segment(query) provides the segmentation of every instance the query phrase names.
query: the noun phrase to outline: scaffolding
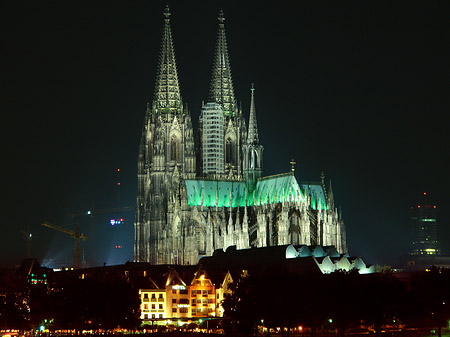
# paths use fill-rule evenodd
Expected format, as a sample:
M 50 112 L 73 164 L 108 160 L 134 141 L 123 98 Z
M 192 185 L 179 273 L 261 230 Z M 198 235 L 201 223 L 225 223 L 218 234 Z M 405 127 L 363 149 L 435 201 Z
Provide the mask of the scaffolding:
M 208 174 L 220 174 L 224 173 L 224 114 L 221 105 L 216 103 L 208 103 L 202 107 L 202 119 L 203 123 L 202 138 L 202 163 L 203 173 Z

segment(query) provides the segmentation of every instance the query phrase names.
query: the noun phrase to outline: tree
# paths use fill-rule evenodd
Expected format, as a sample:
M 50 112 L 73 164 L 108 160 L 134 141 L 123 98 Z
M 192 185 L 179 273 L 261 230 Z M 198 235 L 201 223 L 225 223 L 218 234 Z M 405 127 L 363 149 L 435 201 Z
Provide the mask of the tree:
M 362 311 L 362 317 L 366 323 L 372 324 L 374 326 L 377 336 L 381 334 L 382 327 L 388 324 L 392 325 L 393 322 L 404 316 L 404 305 L 407 299 L 406 292 L 406 288 L 392 273 L 375 273 L 377 274 L 363 275 L 361 278 L 360 288 L 368 294 L 364 298 L 365 305 L 361 305 Z
M 49 297 L 49 309 L 54 320 L 55 328 L 74 329 L 78 331 L 84 329 L 113 329 L 118 327 L 127 328 L 134 328 L 138 327 L 140 323 L 139 316 L 139 309 L 140 301 L 136 290 L 128 283 L 124 279 L 116 277 L 109 278 L 101 277 L 93 277 L 84 279 L 65 279 L 59 283 Z
M 432 269 L 427 272 L 417 274 L 412 277 L 411 288 L 411 294 L 415 300 L 414 307 L 427 319 L 430 325 L 437 327 L 439 337 L 441 337 L 442 333 L 441 329 L 450 318 L 450 270 L 433 267 Z

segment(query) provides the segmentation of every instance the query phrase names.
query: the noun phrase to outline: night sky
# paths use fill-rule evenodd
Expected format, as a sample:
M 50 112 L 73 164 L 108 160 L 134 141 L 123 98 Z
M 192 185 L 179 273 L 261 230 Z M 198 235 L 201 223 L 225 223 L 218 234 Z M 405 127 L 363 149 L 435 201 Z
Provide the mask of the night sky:
M 409 221 L 409 210 L 425 191 L 438 208 L 439 236 L 444 253 L 450 254 L 450 138 L 448 134 L 449 90 L 449 1 L 364 3 L 297 1 L 169 1 L 173 37 L 183 102 L 188 104 L 193 121 L 198 120 L 202 100 L 207 100 L 218 25 L 218 10 L 223 7 L 235 92 L 248 121 L 250 86 L 254 83 L 260 141 L 264 147 L 264 174 L 270 175 L 289 171 L 291 157 L 297 161 L 295 174 L 299 181 L 318 181 L 322 170 L 332 181 L 336 204 L 342 208 L 350 254 L 363 257 L 367 263 L 392 264 L 408 252 L 412 231 Z M 0 266 L 19 264 L 26 257 L 26 241 L 21 229 L 33 232 L 32 256 L 52 264 L 70 264 L 73 242 L 70 236 L 41 226 L 42 220 L 72 229 L 75 220 L 89 237 L 84 247 L 87 256 L 95 254 L 96 264 L 132 261 L 133 212 L 124 215 L 126 222 L 119 230 L 108 225 L 109 215 L 96 216 L 94 233 L 88 217 L 70 218 L 69 213 L 116 207 L 118 203 L 116 170 L 120 167 L 120 206 L 135 206 L 137 156 L 146 103 L 152 101 L 163 25 L 164 1 L 107 1 L 89 2 L 69 1 L 5 2 L 0 7 L 2 24 L 2 82 L 1 99 L 3 148 L 2 163 L 2 195 L 0 226 Z M 111 259 L 111 248 L 118 236 L 124 243 L 117 260 Z

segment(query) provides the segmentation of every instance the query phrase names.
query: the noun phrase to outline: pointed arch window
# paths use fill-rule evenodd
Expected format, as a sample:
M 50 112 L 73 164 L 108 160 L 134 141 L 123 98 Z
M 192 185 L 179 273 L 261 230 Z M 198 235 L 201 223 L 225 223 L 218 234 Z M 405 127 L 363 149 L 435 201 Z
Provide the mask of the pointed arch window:
M 289 231 L 290 237 L 290 243 L 295 245 L 299 245 L 300 243 L 300 236 L 299 219 L 297 215 L 295 214 L 293 214 L 290 219 L 290 227 Z
M 198 252 L 201 256 L 202 255 L 206 254 L 206 247 L 205 236 L 203 231 L 199 226 L 197 227 L 196 228 L 196 240 Z
M 254 152 L 255 160 L 255 167 L 256 169 L 260 169 L 261 167 L 260 163 L 260 159 L 258 151 L 255 150 Z
M 227 138 L 226 141 L 225 147 L 226 153 L 226 162 L 227 164 L 231 164 L 232 162 L 232 142 L 231 138 Z
M 177 161 L 178 157 L 178 141 L 176 136 L 172 136 L 171 138 L 170 149 L 170 160 Z
M 248 168 L 252 169 L 254 168 L 253 161 L 253 152 L 251 149 L 248 153 L 248 159 L 247 157 L 248 163 Z

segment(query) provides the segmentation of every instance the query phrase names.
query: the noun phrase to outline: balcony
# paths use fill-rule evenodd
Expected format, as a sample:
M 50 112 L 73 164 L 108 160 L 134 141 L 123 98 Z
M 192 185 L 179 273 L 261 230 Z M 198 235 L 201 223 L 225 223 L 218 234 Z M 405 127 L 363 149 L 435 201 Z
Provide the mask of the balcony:
M 163 302 L 166 300 L 163 298 L 158 298 L 158 302 Z

